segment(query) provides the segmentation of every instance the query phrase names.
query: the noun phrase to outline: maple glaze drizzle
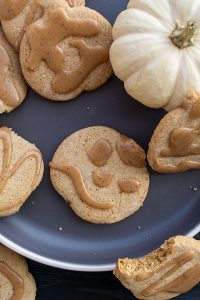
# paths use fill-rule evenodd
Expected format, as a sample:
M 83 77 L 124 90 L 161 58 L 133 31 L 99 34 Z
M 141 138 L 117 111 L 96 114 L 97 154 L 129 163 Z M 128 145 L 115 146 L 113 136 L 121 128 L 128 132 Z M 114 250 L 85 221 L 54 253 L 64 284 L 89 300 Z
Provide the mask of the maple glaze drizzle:
M 171 156 L 177 157 L 181 157 L 191 155 L 200 154 L 200 145 L 194 144 L 195 140 L 200 133 L 200 124 L 199 124 L 193 128 L 189 128 L 181 127 L 175 129 L 170 133 L 169 140 L 169 147 L 165 148 L 161 151 L 161 155 L 164 157 L 173 157 Z
M 20 300 L 22 297 L 24 293 L 24 283 L 21 277 L 13 270 L 6 264 L 2 262 L 0 262 L 0 273 L 1 273 L 9 280 L 12 285 L 13 289 L 13 293 L 10 299 L 11 300 Z
M 117 181 L 118 185 L 122 192 L 127 193 L 134 193 L 138 191 L 140 184 L 140 182 L 139 181 L 132 178 L 128 179 L 121 179 Z
M 109 171 L 105 171 L 97 169 L 98 170 L 95 170 L 92 174 L 93 182 L 99 187 L 106 187 L 110 185 L 112 181 L 114 175 L 113 173 Z
M 40 66 L 41 61 L 45 61 L 50 69 L 56 74 L 52 82 L 52 88 L 57 93 L 64 94 L 72 92 L 80 86 L 88 75 L 99 65 L 105 62 L 109 59 L 109 50 L 101 46 L 88 46 L 85 41 L 81 39 L 74 40 L 70 42 L 70 45 L 78 49 L 80 54 L 80 62 L 73 70 L 69 71 L 65 70 L 64 65 L 65 55 L 63 51 L 59 46 L 62 41 L 70 37 L 94 37 L 100 33 L 101 29 L 97 22 L 91 19 L 87 19 L 69 18 L 64 9 L 58 8 L 51 12 L 46 23 L 40 24 L 35 23 L 29 26 L 27 31 L 27 35 L 31 51 L 27 66 L 28 70 L 35 71 Z
M 120 158 L 123 162 L 126 165 L 135 167 L 140 168 L 144 168 L 145 166 L 145 160 L 146 156 L 144 152 L 140 146 L 135 143 L 135 141 L 121 134 L 117 144 L 116 149 Z
M 191 119 L 196 119 L 200 118 L 200 100 L 195 102 L 194 103 L 191 108 L 189 112 L 189 115 Z
M 18 16 L 25 7 L 27 5 L 28 1 L 29 0 L 1 0 L 0 3 L 0 20 L 2 21 L 6 21 L 11 20 Z
M 101 139 L 96 142 L 88 153 L 87 153 L 90 160 L 93 164 L 99 167 L 104 166 L 107 162 L 113 152 L 112 147 L 109 141 L 104 139 Z
M 77 193 L 82 201 L 89 206 L 99 209 L 110 209 L 114 206 L 112 202 L 100 202 L 96 200 L 90 195 L 85 186 L 81 172 L 78 167 L 73 164 L 69 163 L 55 164 L 57 163 L 51 162 L 50 167 L 55 170 L 59 171 L 71 177 L 72 180 Z
M 41 163 L 42 161 L 40 152 L 37 150 L 30 150 L 23 154 L 13 166 L 11 169 L 10 162 L 11 164 L 12 147 L 11 134 L 10 129 L 6 128 L 1 128 L 0 131 L 0 138 L 3 142 L 3 158 L 2 169 L 0 175 L 0 192 L 2 192 L 9 178 L 11 178 L 17 171 L 28 158 L 33 157 L 35 158 L 36 164 L 36 169 L 33 181 L 32 182 L 30 189 L 33 190 L 38 180 L 38 178 L 40 174 L 41 167 Z
M 183 293 L 185 289 L 188 290 L 192 288 L 195 284 L 195 279 L 197 280 L 195 276 L 192 277 L 187 275 L 191 274 L 194 270 L 196 270 L 199 275 L 200 269 L 200 264 L 197 269 L 190 269 L 185 272 L 172 281 L 167 284 L 163 286 L 159 287 L 162 283 L 163 281 L 167 279 L 177 271 L 184 265 L 189 262 L 194 258 L 195 258 L 197 254 L 193 251 L 188 251 L 173 259 L 157 269 L 158 270 L 145 274 L 141 274 L 136 277 L 137 281 L 141 282 L 145 281 L 149 279 L 160 272 L 161 272 L 170 267 L 171 267 L 164 275 L 142 291 L 142 295 L 146 297 L 156 295 L 161 292 L 172 292 L 176 294 L 181 293 Z
M 17 91 L 14 85 L 12 77 L 12 70 L 11 61 L 9 56 L 6 50 L 3 45 L 3 44 L 0 38 L 0 98 L 3 102 L 4 104 L 9 106 L 12 107 L 16 107 L 19 103 L 20 99 Z

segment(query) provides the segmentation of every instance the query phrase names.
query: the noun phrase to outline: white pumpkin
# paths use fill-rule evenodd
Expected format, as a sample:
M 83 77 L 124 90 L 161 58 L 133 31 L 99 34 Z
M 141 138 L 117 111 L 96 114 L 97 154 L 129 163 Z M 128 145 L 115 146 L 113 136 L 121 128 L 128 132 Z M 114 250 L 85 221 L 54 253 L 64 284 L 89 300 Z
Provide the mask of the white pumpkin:
M 169 111 L 180 105 L 185 96 L 192 91 L 200 92 L 200 0 L 131 0 L 128 5 L 128 9 L 119 14 L 113 28 L 113 36 L 114 42 L 111 48 L 110 53 L 111 62 L 115 73 L 124 83 L 126 91 L 133 97 L 145 105 L 154 108 L 158 108 L 163 107 Z

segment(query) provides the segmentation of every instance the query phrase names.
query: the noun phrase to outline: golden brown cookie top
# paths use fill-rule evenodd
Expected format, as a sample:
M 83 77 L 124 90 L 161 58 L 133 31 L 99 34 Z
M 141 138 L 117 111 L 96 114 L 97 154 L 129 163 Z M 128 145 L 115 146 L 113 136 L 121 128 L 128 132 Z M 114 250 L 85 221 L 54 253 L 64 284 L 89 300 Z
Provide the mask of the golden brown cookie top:
M 18 211 L 21 206 L 35 189 L 40 182 L 42 178 L 44 168 L 43 163 L 42 156 L 40 152 L 36 147 L 20 137 L 10 129 L 6 127 L 0 127 L 0 158 L 2 162 L 2 166 L 0 174 L 0 216 L 4 216 L 9 215 Z
M 34 279 L 30 273 L 29 273 L 27 264 L 25 258 L 16 253 L 2 245 L 0 245 L 0 291 L 1 299 L 20 300 L 34 300 L 36 295 L 36 285 Z
M 85 220 L 96 223 L 111 223 L 116 222 L 134 213 L 142 204 L 147 194 L 149 183 L 149 179 L 148 172 L 145 166 L 135 166 L 125 163 L 121 158 L 117 150 L 117 146 L 122 136 L 113 129 L 101 126 L 95 126 L 79 130 L 64 140 L 57 150 L 50 165 L 52 182 L 55 188 L 64 198 L 78 215 Z M 145 151 L 130 138 L 131 143 L 134 143 L 133 153 L 137 149 L 136 159 L 139 153 L 145 159 Z M 129 148 L 129 156 L 133 157 Z
M 53 5 L 49 6 L 44 2 L 44 8 L 45 14 L 41 19 L 29 26 L 22 41 L 20 52 L 20 57 L 23 73 L 30 86 L 40 94 L 48 99 L 57 100 L 69 100 L 74 98 L 85 90 L 89 91 L 97 88 L 103 84 L 112 74 L 112 70 L 109 59 L 109 50 L 112 40 L 111 25 L 99 14 L 95 11 L 84 7 L 77 7 L 71 8 L 60 1 L 58 6 Z
M 26 95 L 27 90 L 27 86 L 22 75 L 19 63 L 19 59 L 17 53 L 12 48 L 6 39 L 0 26 L 0 113 L 8 112 L 14 109 L 21 104 L 24 99 Z
M 109 52 L 107 48 L 102 46 L 88 46 L 85 41 L 82 40 L 81 37 L 94 37 L 100 33 L 101 29 L 98 23 L 91 19 L 69 18 L 63 8 L 57 8 L 50 13 L 46 22 L 39 25 L 35 23 L 31 25 L 27 30 L 27 35 L 31 51 L 27 66 L 30 71 L 35 71 L 40 65 L 42 61 L 45 61 L 50 70 L 54 72 L 55 77 L 52 83 L 52 88 L 56 93 L 65 94 L 72 92 L 78 88 L 92 71 L 99 65 L 105 62 L 109 59 Z M 62 43 L 65 39 L 71 38 L 72 37 L 76 37 L 76 39 L 70 42 L 70 47 L 71 46 L 79 50 L 80 61 L 76 68 L 67 72 L 64 66 L 64 62 L 65 56 L 58 44 Z

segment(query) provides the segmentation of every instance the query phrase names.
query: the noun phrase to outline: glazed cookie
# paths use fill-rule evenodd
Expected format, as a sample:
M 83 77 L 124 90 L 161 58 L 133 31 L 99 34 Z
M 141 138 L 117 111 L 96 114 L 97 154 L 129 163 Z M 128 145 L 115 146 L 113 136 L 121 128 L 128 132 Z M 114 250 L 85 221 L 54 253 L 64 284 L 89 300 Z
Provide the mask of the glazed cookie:
M 27 26 L 39 19 L 43 14 L 43 10 L 40 4 L 40 0 L 0 0 L 0 19 L 5 33 L 9 41 L 16 51 L 19 51 L 21 41 Z M 70 7 L 79 6 L 85 6 L 85 0 L 64 0 Z M 56 5 L 56 1 L 55 2 Z
M 154 170 L 161 173 L 171 173 L 182 172 L 191 169 L 200 169 L 200 94 L 193 93 L 184 101 L 182 106 L 168 113 L 161 121 L 154 132 L 149 145 L 148 158 L 149 163 Z
M 109 59 L 109 50 L 112 40 L 111 26 L 106 19 L 95 11 L 85 7 L 75 7 L 70 9 L 64 0 L 47 0 L 39 0 L 45 11 L 44 16 L 36 22 L 29 26 L 23 38 L 20 49 L 20 60 L 24 76 L 31 87 L 39 94 L 51 100 L 62 101 L 73 99 L 84 91 L 91 91 L 103 85 L 113 73 Z M 57 8 L 54 7 L 56 2 Z
M 4 35 L 1 26 L 0 29 L 0 113 L 12 111 L 22 103 L 26 96 L 27 90 L 27 85 L 24 79 L 22 74 L 18 56 L 17 54 L 10 45 L 6 39 Z
M 94 223 L 113 223 L 121 220 L 129 216 L 135 212 L 142 206 L 148 191 L 149 183 L 149 176 L 145 164 L 145 151 L 134 141 L 112 129 L 105 127 L 97 126 L 83 129 L 74 133 L 63 141 L 56 152 L 50 165 L 51 169 L 51 179 L 54 187 L 57 191 L 71 207 L 78 216 L 87 221 Z
M 164 300 L 174 298 L 180 294 L 185 293 L 191 289 L 200 282 L 200 242 L 190 237 L 178 236 L 169 239 L 158 249 L 142 258 L 136 259 L 119 259 L 113 274 L 120 280 L 123 285 L 133 293 L 135 297 L 139 299 L 156 300 Z
M 36 296 L 36 286 L 35 281 L 33 277 L 29 271 L 25 258 L 16 253 L 2 245 L 0 245 L 0 300 L 34 300 Z
M 20 137 L 14 132 L 10 129 L 3 126 L 0 130 L 0 159 L 1 163 L 0 184 L 0 216 L 5 216 L 13 214 L 17 212 L 26 200 L 39 184 L 42 178 L 44 169 L 43 163 L 42 156 L 39 150 L 32 144 Z

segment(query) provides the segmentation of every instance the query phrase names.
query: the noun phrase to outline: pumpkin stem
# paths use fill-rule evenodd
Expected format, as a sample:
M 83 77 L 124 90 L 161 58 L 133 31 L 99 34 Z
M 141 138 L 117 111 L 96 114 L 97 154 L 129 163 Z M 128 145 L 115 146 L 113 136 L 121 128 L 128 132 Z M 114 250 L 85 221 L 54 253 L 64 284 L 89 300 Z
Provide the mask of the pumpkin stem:
M 171 35 L 170 38 L 175 46 L 176 46 L 181 49 L 194 45 L 194 39 L 197 26 L 195 21 L 189 21 L 185 27 L 177 25 L 176 29 L 175 30 Z

